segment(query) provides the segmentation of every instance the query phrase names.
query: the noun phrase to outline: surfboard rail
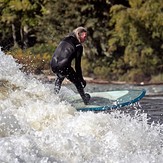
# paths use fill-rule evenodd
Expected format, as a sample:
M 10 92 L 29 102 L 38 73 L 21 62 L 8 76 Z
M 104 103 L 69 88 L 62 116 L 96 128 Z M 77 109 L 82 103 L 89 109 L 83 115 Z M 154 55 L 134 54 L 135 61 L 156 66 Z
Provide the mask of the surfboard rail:
M 82 101 L 80 96 L 78 95 L 71 97 L 70 96 L 68 101 L 78 110 L 76 111 L 105 111 L 113 109 L 118 109 L 123 107 L 128 106 L 135 103 L 139 101 L 145 96 L 146 92 L 146 90 L 144 89 L 128 89 L 124 90 L 115 90 L 103 92 L 96 92 L 90 93 L 91 97 L 90 104 L 88 105 L 84 105 L 83 101 Z

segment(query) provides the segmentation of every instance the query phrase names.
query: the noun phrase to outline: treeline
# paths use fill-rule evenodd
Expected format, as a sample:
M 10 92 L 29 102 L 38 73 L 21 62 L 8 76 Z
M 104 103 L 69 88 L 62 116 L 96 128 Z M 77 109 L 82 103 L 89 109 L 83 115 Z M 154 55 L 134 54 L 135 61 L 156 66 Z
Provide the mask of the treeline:
M 40 58 L 43 55 L 42 68 L 39 63 L 40 69 L 48 66 L 50 57 L 53 53 L 57 45 L 62 38 L 78 26 L 85 26 L 88 30 L 88 41 L 84 44 L 85 52 L 82 64 L 83 64 L 84 75 L 94 76 L 111 80 L 142 81 L 154 79 L 155 76 L 161 75 L 161 79 L 162 81 L 163 63 L 163 5 L 162 0 L 79 0 L 66 0 L 62 1 L 54 0 L 0 0 L 0 45 L 4 50 L 8 50 L 10 51 L 19 48 L 14 54 L 16 58 L 18 52 L 22 49 L 21 53 L 29 54 L 36 57 L 38 53 Z M 18 54 L 19 58 L 23 62 L 20 54 Z

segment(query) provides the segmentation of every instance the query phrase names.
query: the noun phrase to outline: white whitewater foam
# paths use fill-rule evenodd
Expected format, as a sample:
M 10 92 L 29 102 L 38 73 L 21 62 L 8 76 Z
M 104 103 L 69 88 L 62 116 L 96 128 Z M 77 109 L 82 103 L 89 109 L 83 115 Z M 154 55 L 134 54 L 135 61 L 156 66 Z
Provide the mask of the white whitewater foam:
M 115 111 L 109 114 L 101 113 L 96 114 L 92 112 L 78 112 L 68 103 L 59 98 L 73 93 L 74 92 L 63 86 L 59 96 L 53 93 L 53 85 L 48 84 L 44 84 L 31 76 L 33 75 L 28 76 L 20 70 L 21 65 L 17 64 L 11 55 L 7 55 L 0 51 L 0 154 L 0 162 L 15 163 L 20 163 L 24 162 L 31 163 L 48 163 L 52 162 L 63 163 L 102 163 L 106 162 L 111 163 L 148 163 L 152 162 L 161 163 L 163 162 L 163 135 L 162 133 L 163 125 L 157 124 L 147 124 L 147 115 L 137 112 L 133 115 L 122 113 L 119 111 Z

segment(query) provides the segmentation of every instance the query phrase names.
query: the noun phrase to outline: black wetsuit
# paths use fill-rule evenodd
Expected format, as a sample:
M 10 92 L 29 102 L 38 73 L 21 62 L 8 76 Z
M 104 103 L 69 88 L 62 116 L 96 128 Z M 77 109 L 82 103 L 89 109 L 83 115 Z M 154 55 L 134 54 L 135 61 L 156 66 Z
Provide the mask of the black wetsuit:
M 51 67 L 53 72 L 56 73 L 57 77 L 55 83 L 55 90 L 58 94 L 61 87 L 61 85 L 65 77 L 73 83 L 76 87 L 84 102 L 85 103 L 87 103 L 86 95 L 84 92 L 83 84 L 85 87 L 86 83 L 84 79 L 83 79 L 81 67 L 81 59 L 83 51 L 83 47 L 81 43 L 78 40 L 72 32 L 72 34 L 64 38 L 60 43 L 56 49 L 52 58 L 51 63 Z M 75 70 L 71 67 L 71 63 L 74 58 L 75 60 Z

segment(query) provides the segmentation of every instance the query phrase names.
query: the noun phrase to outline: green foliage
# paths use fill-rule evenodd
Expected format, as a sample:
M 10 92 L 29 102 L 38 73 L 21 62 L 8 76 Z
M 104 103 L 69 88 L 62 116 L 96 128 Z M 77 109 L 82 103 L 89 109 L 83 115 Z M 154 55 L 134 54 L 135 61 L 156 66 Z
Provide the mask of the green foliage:
M 93 74 L 93 70 L 91 65 L 89 61 L 85 58 L 83 58 L 82 60 L 82 64 L 81 62 L 83 73 L 84 71 L 83 75 L 88 76 L 91 74 Z
M 27 49 L 30 50 L 31 53 L 34 54 L 34 55 L 47 53 L 52 55 L 53 54 L 56 47 L 52 46 L 54 45 L 52 44 L 48 43 L 50 44 L 37 44 L 33 47 Z
M 158 75 L 156 75 L 152 76 L 152 78 L 150 82 L 153 83 L 158 83 L 163 81 L 163 74 L 161 73 Z
M 14 49 L 8 52 L 8 54 L 13 55 L 13 56 L 18 62 L 18 63 L 22 64 L 22 70 L 28 73 L 38 73 L 36 74 L 42 73 L 42 70 L 48 70 L 50 69 L 50 65 L 51 55 L 45 52 L 46 53 L 38 53 L 33 54 L 30 49 L 26 50 L 23 50 L 19 48 L 20 49 Z
M 88 30 L 88 40 L 84 45 L 84 59 L 82 63 L 84 72 L 84 75 L 94 75 L 103 78 L 108 78 L 111 80 L 117 80 L 121 79 L 130 80 L 135 80 L 138 78 L 149 78 L 158 74 L 163 71 L 163 12 L 163 5 L 162 0 L 125 0 L 121 1 L 113 0 L 66 0 L 62 1 L 54 0 L 38 0 L 34 1 L 28 0 L 0 0 L 0 38 L 1 46 L 8 49 L 14 46 L 17 46 L 23 49 L 22 52 L 17 53 L 23 54 L 17 57 L 23 62 L 28 61 L 24 54 L 25 53 L 31 57 L 36 55 L 41 63 L 40 66 L 35 66 L 44 68 L 45 64 L 40 58 L 46 54 L 50 58 L 60 40 L 78 26 L 85 26 Z M 47 62 L 50 62 L 46 59 Z
M 108 67 L 102 66 L 99 66 L 95 67 L 95 68 L 93 72 L 95 75 L 95 76 L 99 76 L 97 77 L 103 79 L 108 79 L 109 81 L 109 77 L 110 71 L 109 73 Z
M 151 76 L 148 74 L 142 73 L 144 72 L 140 69 L 133 69 L 129 71 L 124 75 L 120 77 L 121 80 L 133 82 L 139 83 L 144 82 L 149 82 L 151 80 Z
M 110 31 L 109 48 L 110 52 L 114 54 L 112 55 L 124 56 L 124 63 L 128 65 L 128 70 L 133 70 L 137 69 L 141 69 L 142 73 L 147 74 L 153 74 L 161 70 L 156 66 L 161 67 L 163 60 L 162 56 L 162 52 L 163 32 L 163 17 L 162 13 L 163 5 L 160 0 L 154 1 L 156 0 L 149 0 L 145 1 L 139 0 L 135 1 L 133 0 L 129 0 L 130 8 L 127 8 L 121 5 L 115 5 L 110 9 L 112 17 L 109 23 L 112 28 L 113 28 L 111 32 Z
M 42 16 L 45 10 L 43 6 L 45 4 L 46 0 L 38 0 L 34 1 L 24 0 L 4 0 L 1 4 L 1 9 L 0 13 L 1 23 L 3 23 L 4 24 L 6 28 L 12 28 L 12 32 L 13 40 L 15 46 L 21 46 L 22 48 L 26 48 L 30 45 L 28 45 L 29 41 L 29 37 L 33 37 L 33 33 L 32 31 L 35 26 L 38 25 L 39 20 L 39 16 Z
M 140 8 L 144 2 L 144 0 L 129 0 L 129 3 L 132 8 Z

